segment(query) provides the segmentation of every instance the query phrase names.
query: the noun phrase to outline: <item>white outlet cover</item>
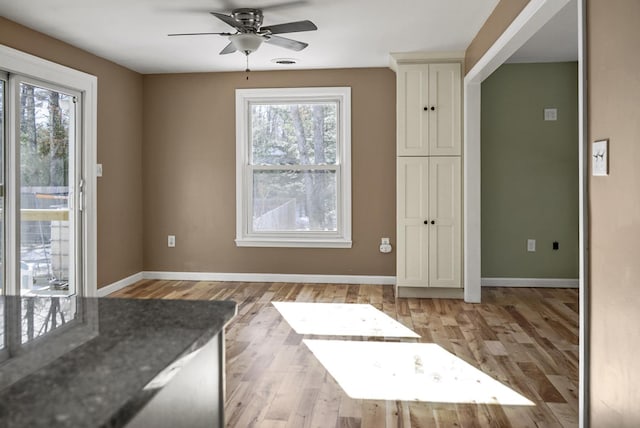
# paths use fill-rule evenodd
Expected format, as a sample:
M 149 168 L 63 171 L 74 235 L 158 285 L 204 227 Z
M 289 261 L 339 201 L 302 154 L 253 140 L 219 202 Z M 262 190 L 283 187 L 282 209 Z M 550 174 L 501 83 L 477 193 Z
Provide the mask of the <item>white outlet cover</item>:
M 527 242 L 527 251 L 531 252 L 535 252 L 536 250 L 536 240 L 534 239 L 528 239 Z
M 592 146 L 592 176 L 608 176 L 608 140 L 600 140 L 594 142 Z
M 96 164 L 96 176 L 98 177 L 102 177 L 103 171 L 102 164 Z

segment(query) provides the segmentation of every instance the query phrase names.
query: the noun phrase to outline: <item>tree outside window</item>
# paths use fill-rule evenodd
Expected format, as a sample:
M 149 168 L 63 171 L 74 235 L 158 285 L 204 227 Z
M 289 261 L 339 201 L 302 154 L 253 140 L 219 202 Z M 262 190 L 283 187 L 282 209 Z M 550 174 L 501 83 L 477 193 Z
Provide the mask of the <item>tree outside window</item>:
M 345 102 L 345 88 L 307 88 L 291 90 L 238 90 L 238 143 L 239 152 L 238 167 L 241 171 L 238 195 L 241 215 L 237 242 L 241 245 L 256 239 L 262 244 L 278 246 L 332 246 L 339 241 L 350 244 L 350 201 L 345 198 L 350 196 L 349 136 L 347 123 L 349 102 Z

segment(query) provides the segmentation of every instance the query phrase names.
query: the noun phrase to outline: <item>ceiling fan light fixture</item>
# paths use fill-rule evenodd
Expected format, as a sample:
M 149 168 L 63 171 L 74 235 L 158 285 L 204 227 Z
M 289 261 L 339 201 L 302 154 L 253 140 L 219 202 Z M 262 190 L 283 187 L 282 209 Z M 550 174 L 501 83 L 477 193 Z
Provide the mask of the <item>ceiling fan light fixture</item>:
M 244 53 L 248 55 L 258 49 L 263 41 L 263 37 L 256 34 L 248 33 L 240 33 L 229 36 L 230 41 L 237 50 Z

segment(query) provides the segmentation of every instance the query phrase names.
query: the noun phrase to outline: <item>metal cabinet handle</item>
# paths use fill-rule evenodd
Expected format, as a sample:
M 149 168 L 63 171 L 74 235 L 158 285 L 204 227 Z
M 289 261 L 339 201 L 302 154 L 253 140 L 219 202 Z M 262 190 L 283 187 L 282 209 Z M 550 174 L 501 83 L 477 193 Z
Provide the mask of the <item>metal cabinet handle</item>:
M 435 220 L 432 220 L 431 223 L 433 226 L 435 224 Z

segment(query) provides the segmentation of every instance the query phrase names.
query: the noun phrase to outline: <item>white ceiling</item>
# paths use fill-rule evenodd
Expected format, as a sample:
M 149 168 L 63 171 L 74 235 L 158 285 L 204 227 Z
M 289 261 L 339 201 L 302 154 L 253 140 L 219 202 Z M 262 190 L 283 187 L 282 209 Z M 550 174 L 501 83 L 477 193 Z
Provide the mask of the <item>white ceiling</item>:
M 245 56 L 239 52 L 221 57 L 218 53 L 229 42 L 223 36 L 206 36 L 167 37 L 167 33 L 229 31 L 230 27 L 208 13 L 212 11 L 228 12 L 235 7 L 266 7 L 264 26 L 309 18 L 318 26 L 318 31 L 283 35 L 311 44 L 305 51 L 295 52 L 265 44 L 249 57 L 252 70 L 299 68 L 383 67 L 388 65 L 390 52 L 464 51 L 499 0 L 322 0 L 18 0 L 0 0 L 0 15 L 134 70 L 143 73 L 164 73 L 244 70 Z M 300 60 L 296 66 L 283 66 L 272 63 L 271 59 L 284 57 Z M 268 5 L 292 3 L 268 9 Z
M 572 0 L 561 10 L 512 56 L 507 62 L 512 63 L 551 62 L 578 61 L 578 21 L 577 0 Z

